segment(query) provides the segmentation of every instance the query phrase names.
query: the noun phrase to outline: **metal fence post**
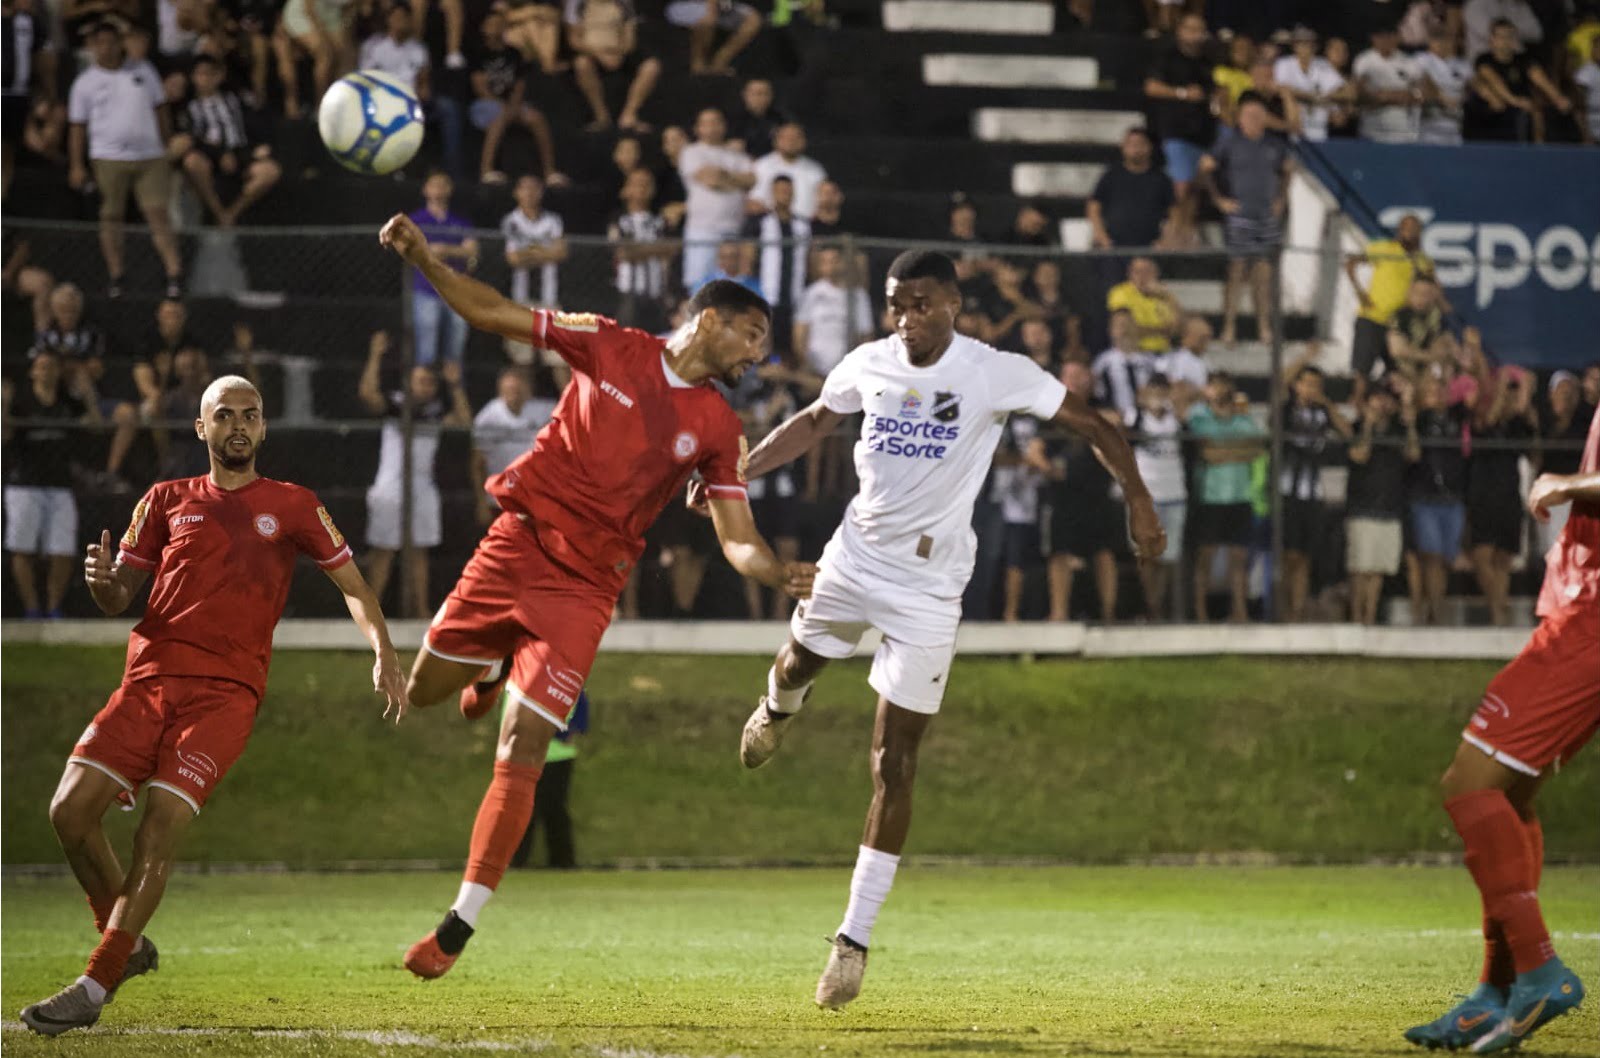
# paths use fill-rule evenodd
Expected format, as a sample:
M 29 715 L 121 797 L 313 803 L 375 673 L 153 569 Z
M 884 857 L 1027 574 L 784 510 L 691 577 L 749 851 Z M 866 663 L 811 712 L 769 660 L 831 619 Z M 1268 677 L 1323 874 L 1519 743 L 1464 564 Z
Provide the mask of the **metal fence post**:
M 413 444 L 415 425 L 409 381 L 415 362 L 414 292 L 410 265 L 402 264 L 402 315 L 399 340 L 400 358 L 400 426 L 402 441 L 401 463 L 402 481 L 400 512 L 401 523 L 400 532 L 399 570 L 400 598 L 396 613 L 409 617 L 408 602 L 420 586 L 415 584 L 412 569 L 412 516 L 415 500 L 413 489 Z
M 1283 505 L 1279 483 L 1283 454 L 1283 418 L 1280 412 L 1287 397 L 1283 369 L 1284 344 L 1282 298 L 1282 271 L 1284 260 L 1284 246 L 1280 242 L 1273 256 L 1270 283 L 1270 315 L 1273 331 L 1270 347 L 1270 365 L 1268 423 L 1271 438 L 1267 485 L 1271 530 L 1268 568 L 1272 575 L 1263 596 L 1263 618 L 1270 620 L 1278 618 L 1277 597 L 1284 582 L 1283 558 Z

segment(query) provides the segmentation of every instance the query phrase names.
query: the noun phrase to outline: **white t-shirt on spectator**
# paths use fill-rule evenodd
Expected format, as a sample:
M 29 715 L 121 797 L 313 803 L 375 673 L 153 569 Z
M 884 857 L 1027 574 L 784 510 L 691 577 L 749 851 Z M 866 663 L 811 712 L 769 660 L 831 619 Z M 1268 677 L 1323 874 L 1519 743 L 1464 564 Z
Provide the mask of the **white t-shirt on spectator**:
M 751 191 L 751 196 L 769 207 L 772 203 L 770 189 L 774 178 L 781 175 L 789 177 L 793 183 L 795 194 L 793 208 L 795 215 L 808 219 L 814 216 L 818 186 L 828 178 L 824 167 L 813 159 L 803 155 L 790 162 L 775 151 L 763 156 L 754 163 L 756 182 Z
M 1369 48 L 1357 57 L 1352 69 L 1353 79 L 1366 89 L 1378 92 L 1411 90 L 1420 83 L 1420 71 L 1414 59 L 1398 50 L 1386 57 Z M 1362 137 L 1376 142 L 1397 143 L 1415 142 L 1418 134 L 1418 108 L 1411 105 L 1380 105 L 1362 104 L 1358 128 Z
M 1013 525 L 1033 525 L 1038 523 L 1040 491 L 1045 476 L 1035 467 L 1021 462 L 995 466 L 992 474 L 991 499 L 998 505 L 1004 522 Z M 1030 415 L 1013 415 L 1007 423 L 1004 436 L 1006 442 L 1018 456 L 1023 455 L 1039 433 L 1039 420 Z
M 736 173 L 751 173 L 754 167 L 746 154 L 725 146 L 714 146 L 697 142 L 684 147 L 679 156 L 679 172 L 687 192 L 684 230 L 687 235 L 722 237 L 732 236 L 739 231 L 744 215 L 745 192 L 741 190 L 720 191 L 708 187 L 693 177 L 702 168 L 713 167 Z
M 377 35 L 368 39 L 361 47 L 359 63 L 361 69 L 371 69 L 390 74 L 416 90 L 418 75 L 430 65 L 426 46 L 415 40 L 397 42 L 387 35 Z
M 1591 135 L 1600 137 L 1600 64 L 1590 61 L 1573 74 L 1573 79 L 1577 86 L 1584 91 L 1588 125 Z
M 1273 81 L 1293 92 L 1328 96 L 1345 86 L 1345 80 L 1325 58 L 1314 57 L 1309 68 L 1303 68 L 1295 55 L 1288 55 L 1277 59 L 1273 69 Z M 1308 141 L 1319 142 L 1327 139 L 1329 118 L 1332 108 L 1328 106 L 1301 103 L 1302 135 Z
M 73 81 L 69 97 L 69 122 L 87 125 L 89 159 L 109 161 L 145 161 L 164 156 L 165 150 L 155 109 L 165 101 L 161 79 L 149 62 L 131 60 L 115 71 L 92 64 Z
M 1155 372 L 1164 375 L 1172 385 L 1185 381 L 1196 389 L 1204 388 L 1209 379 L 1209 368 L 1203 357 L 1185 348 L 1180 348 L 1174 351 L 1156 355 Z
M 528 218 L 520 208 L 511 210 L 502 220 L 500 230 L 505 238 L 507 251 L 516 251 L 535 246 L 545 246 L 564 237 L 564 222 L 558 214 L 543 209 L 536 218 Z M 521 304 L 538 304 L 545 307 L 559 306 L 558 267 L 554 262 L 540 266 L 540 284 L 536 297 L 532 288 L 530 267 L 513 268 L 511 282 L 511 298 Z
M 1433 84 L 1443 98 L 1443 102 L 1425 102 L 1421 108 L 1420 125 L 1420 140 L 1425 143 L 1442 144 L 1455 144 L 1461 142 L 1462 107 L 1465 99 L 1466 87 L 1473 76 L 1473 69 L 1464 59 L 1457 57 L 1447 59 L 1430 52 L 1423 52 L 1416 59 L 1419 72 Z
M 530 448 L 537 432 L 551 419 L 556 402 L 543 398 L 529 398 L 519 412 L 513 413 L 503 400 L 497 397 L 484 406 L 475 416 L 472 429 L 473 448 L 483 454 L 488 476 L 498 474 Z
M 805 289 L 796 309 L 795 322 L 808 324 L 807 347 L 799 352 L 811 370 L 826 376 L 850 350 L 852 340 L 872 330 L 872 310 L 866 291 L 860 288 L 849 290 L 832 281 L 818 280 Z
M 1183 429 L 1183 421 L 1169 408 L 1159 417 L 1140 409 L 1124 416 L 1125 425 L 1142 435 L 1132 443 L 1140 475 L 1150 492 L 1151 498 L 1156 503 L 1182 502 L 1187 496 L 1179 435 Z

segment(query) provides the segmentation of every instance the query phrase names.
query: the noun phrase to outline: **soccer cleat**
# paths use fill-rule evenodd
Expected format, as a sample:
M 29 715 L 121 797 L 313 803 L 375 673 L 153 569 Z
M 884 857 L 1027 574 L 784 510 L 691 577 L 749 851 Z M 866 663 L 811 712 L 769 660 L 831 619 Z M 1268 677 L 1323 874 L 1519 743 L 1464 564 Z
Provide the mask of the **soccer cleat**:
M 460 953 L 448 954 L 441 949 L 435 929 L 410 947 L 404 959 L 404 966 L 416 976 L 425 979 L 435 979 L 441 977 L 451 969 L 459 957 Z
M 861 990 L 868 953 L 866 948 L 856 943 L 841 933 L 835 937 L 828 962 L 817 986 L 815 1000 L 818 1006 L 827 1009 L 840 1009 L 858 996 Z
M 154 944 L 146 936 L 141 936 L 138 944 L 125 965 L 124 971 L 116 986 L 108 991 L 105 1002 L 108 1004 L 114 1001 L 115 996 L 120 987 L 134 977 L 159 970 L 159 954 Z
M 102 1005 L 94 1002 L 83 985 L 75 982 L 49 998 L 26 1007 L 20 1014 L 21 1021 L 33 1032 L 52 1037 L 76 1028 L 84 1028 L 94 1025 L 100 1017 Z
M 1432 1022 L 1410 1028 L 1404 1034 L 1405 1039 L 1414 1044 L 1431 1050 L 1441 1048 L 1452 1050 L 1470 1046 L 1493 1030 L 1505 1014 L 1505 993 L 1500 989 L 1487 983 L 1481 983 L 1474 991 L 1453 1008 Z
M 1489 1053 L 1518 1046 L 1546 1023 L 1579 1007 L 1585 995 L 1585 989 L 1579 978 L 1557 958 L 1553 957 L 1534 971 L 1518 975 L 1512 987 L 1503 1016 L 1489 1033 L 1476 1041 L 1472 1046 L 1474 1053 Z
M 486 714 L 497 702 L 509 676 L 512 660 L 508 657 L 488 668 L 484 674 L 484 678 L 470 685 L 461 692 L 459 705 L 462 715 L 469 720 L 475 720 Z
M 769 708 L 770 696 L 763 696 L 743 728 L 740 747 L 740 760 L 744 767 L 752 769 L 762 766 L 774 755 L 782 741 L 786 729 L 792 721 L 795 714 L 778 713 Z M 802 703 L 809 698 L 813 688 L 808 688 Z

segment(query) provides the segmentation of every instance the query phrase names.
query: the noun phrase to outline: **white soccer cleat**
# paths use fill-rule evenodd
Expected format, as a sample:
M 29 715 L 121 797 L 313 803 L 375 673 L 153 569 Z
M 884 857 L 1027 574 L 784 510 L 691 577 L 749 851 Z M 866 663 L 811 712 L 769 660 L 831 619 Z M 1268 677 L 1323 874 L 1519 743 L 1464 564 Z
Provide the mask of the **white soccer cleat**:
M 827 1009 L 839 1009 L 860 995 L 868 953 L 866 948 L 861 947 L 841 934 L 835 937 L 828 962 L 817 986 L 815 1000 L 818 1006 Z
M 100 1017 L 102 1005 L 94 1002 L 83 985 L 75 982 L 49 998 L 29 1006 L 22 1011 L 20 1017 L 24 1024 L 35 1033 L 53 1037 L 75 1028 L 84 1028 L 94 1025 Z
M 769 698 L 764 695 L 744 726 L 740 746 L 740 760 L 744 767 L 752 769 L 762 766 L 774 755 L 782 741 L 786 729 L 792 722 L 794 714 L 789 714 L 778 720 L 768 708 Z

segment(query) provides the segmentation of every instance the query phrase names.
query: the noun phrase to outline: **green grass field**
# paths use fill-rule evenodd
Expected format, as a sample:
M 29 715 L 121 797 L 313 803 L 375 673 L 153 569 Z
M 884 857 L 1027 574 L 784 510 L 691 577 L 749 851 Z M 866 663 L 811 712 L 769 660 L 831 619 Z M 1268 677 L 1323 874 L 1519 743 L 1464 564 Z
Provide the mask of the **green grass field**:
M 431 925 L 457 882 L 448 874 L 181 876 L 151 930 L 164 956 L 160 972 L 129 984 L 96 1029 L 51 1041 L 33 1038 L 13 1020 L 16 1011 L 76 976 L 93 941 L 88 912 L 70 881 L 7 879 L 3 895 L 3 1050 L 19 1056 L 408 1055 L 502 1050 L 589 1058 L 1075 1055 L 1347 1056 L 1411 1053 L 1398 1032 L 1437 1013 L 1476 977 L 1476 894 L 1459 868 L 910 868 L 902 873 L 876 933 L 865 994 L 843 1013 L 819 1012 L 809 1001 L 848 887 L 847 869 L 536 873 L 509 877 L 462 962 L 442 981 L 416 982 L 398 966 L 406 945 Z M 1600 867 L 1547 870 L 1542 895 L 1559 948 L 1593 988 L 1600 983 Z M 1524 1049 L 1533 1055 L 1600 1055 L 1600 1022 L 1592 1008 L 1552 1023 Z

